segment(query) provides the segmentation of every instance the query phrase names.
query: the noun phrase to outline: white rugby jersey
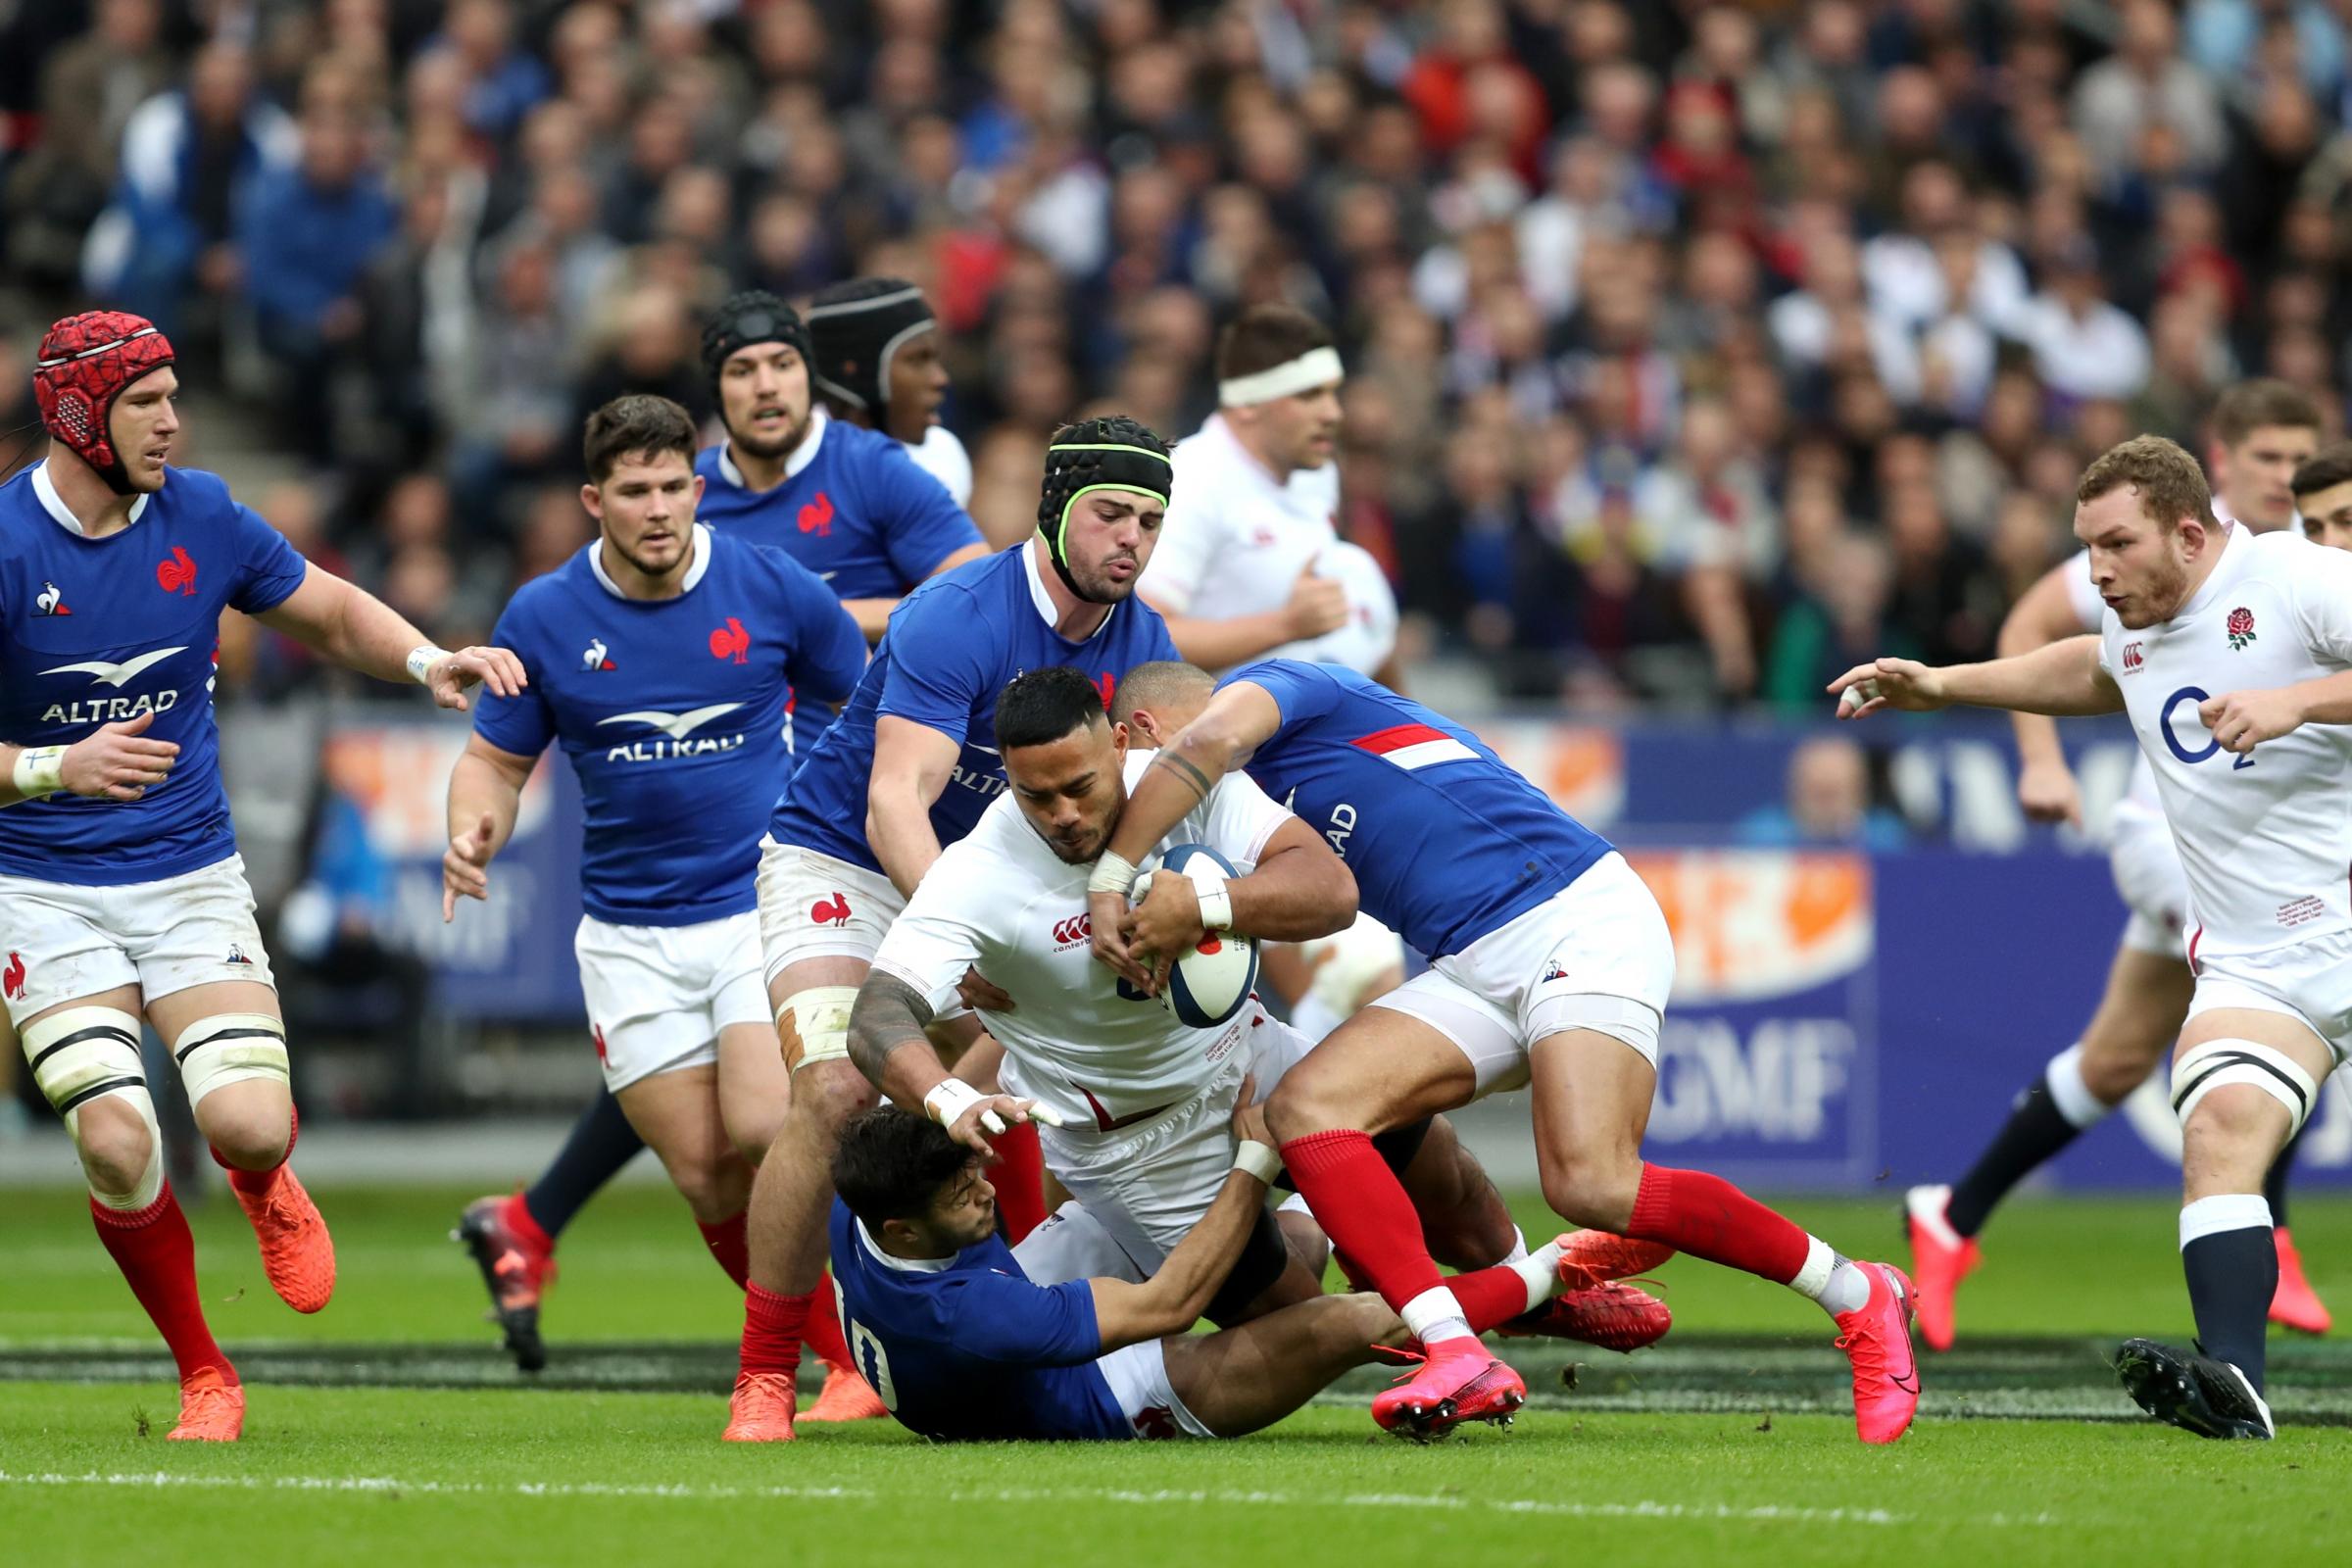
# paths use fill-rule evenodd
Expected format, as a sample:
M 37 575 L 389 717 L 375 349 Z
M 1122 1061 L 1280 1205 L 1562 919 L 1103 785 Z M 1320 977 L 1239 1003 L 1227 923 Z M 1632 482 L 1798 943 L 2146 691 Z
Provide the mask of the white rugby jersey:
M 1251 1005 L 1217 1029 L 1194 1029 L 1179 1022 L 1160 1001 L 1135 991 L 1093 957 L 1086 887 L 1093 865 L 1063 863 L 1025 819 L 1008 793 L 992 804 L 969 834 L 943 851 L 884 938 L 872 965 L 915 989 L 941 1013 L 956 1004 L 956 983 L 971 965 L 1014 999 L 1015 1011 L 986 1014 L 987 1026 L 1005 1048 L 1004 1088 L 1057 1110 L 1072 1128 L 1101 1127 L 1188 1099 L 1206 1086 L 1263 1014 Z M 1166 844 L 1200 843 L 1219 851 L 1245 876 L 1253 869 L 1269 838 L 1293 815 L 1241 772 L 1231 773 L 1167 836 Z M 1130 790 L 1156 754 L 1131 750 L 1124 770 Z
M 2352 928 L 2352 726 L 2308 724 L 2242 757 L 2221 750 L 2197 714 L 2202 701 L 2233 691 L 2283 687 L 2352 668 L 2352 554 L 2313 545 L 2291 531 L 2259 535 L 2234 527 L 2210 576 L 2173 620 L 2130 631 L 2111 611 L 2103 614 L 2100 662 L 2121 690 L 2187 876 L 2191 924 L 2190 958 L 2255 953 Z
M 2153 822 L 2162 820 L 2163 810 L 2150 765 L 2144 753 L 2134 760 L 2125 794 L 2116 803 L 2110 823 L 2110 837 L 2134 821 Z M 2064 581 L 2071 607 L 2083 632 L 2100 632 L 2108 611 L 2092 579 L 2088 550 L 2080 551 L 2066 563 Z
M 1396 605 L 1386 579 L 1368 557 L 1347 560 L 1333 524 L 1340 498 L 1337 462 L 1293 471 L 1282 484 L 1244 448 L 1220 413 L 1173 449 L 1173 488 L 1160 538 L 1138 585 L 1152 603 L 1171 613 L 1211 618 L 1230 618 L 1281 610 L 1289 601 L 1296 579 L 1309 564 L 1342 582 L 1354 614 L 1353 624 L 1326 638 L 1288 645 L 1269 656 L 1348 662 L 1365 674 L 1385 662 L 1394 645 Z

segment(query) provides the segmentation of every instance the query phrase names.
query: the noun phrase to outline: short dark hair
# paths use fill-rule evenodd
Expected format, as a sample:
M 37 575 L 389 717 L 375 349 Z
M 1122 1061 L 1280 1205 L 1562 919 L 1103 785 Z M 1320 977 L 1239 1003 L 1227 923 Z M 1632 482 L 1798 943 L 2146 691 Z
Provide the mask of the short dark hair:
M 1249 375 L 1283 365 L 1316 349 L 1335 346 L 1331 331 L 1315 317 L 1297 307 L 1275 303 L 1252 306 L 1222 329 L 1215 350 L 1215 373 L 1219 381 Z
M 2352 439 L 2334 441 L 2322 447 L 2309 459 L 2297 466 L 2290 481 L 2290 490 L 2298 498 L 2352 481 Z
M 2086 468 L 2078 485 L 2077 503 L 2084 506 L 2120 488 L 2136 488 L 2143 513 L 2165 534 L 2174 533 L 2183 519 L 2194 517 L 2210 530 L 2218 526 L 2211 506 L 2211 492 L 2200 464 L 2182 448 L 2164 437 L 2142 434 L 2107 450 Z
M 838 1197 L 871 1232 L 890 1219 L 920 1219 L 931 1211 L 944 1188 L 961 1177 L 978 1157 L 950 1137 L 946 1129 L 924 1116 L 891 1104 L 881 1104 L 856 1115 L 842 1130 L 831 1162 L 831 1178 Z
M 1215 687 L 1214 677 L 1198 666 L 1179 661 L 1153 661 L 1132 667 L 1117 683 L 1109 715 L 1115 723 L 1131 723 L 1137 709 L 1150 709 L 1186 696 L 1204 696 Z
M 995 739 L 1000 753 L 1019 748 L 1050 744 L 1105 717 L 1104 693 L 1085 675 L 1065 666 L 1054 666 L 1020 673 L 1001 693 L 995 715 Z
M 691 468 L 697 453 L 697 432 L 693 419 L 681 406 L 666 398 L 648 394 L 627 394 L 610 401 L 588 415 L 583 439 L 583 456 L 590 483 L 602 485 L 621 459 L 631 456 L 654 456 L 673 452 L 683 455 Z
M 2287 382 L 2272 378 L 2256 378 L 2232 384 L 2221 394 L 2210 416 L 2214 438 L 2228 448 L 2242 443 L 2257 428 L 2277 426 L 2319 429 L 2323 422 L 2319 406 L 2305 391 Z

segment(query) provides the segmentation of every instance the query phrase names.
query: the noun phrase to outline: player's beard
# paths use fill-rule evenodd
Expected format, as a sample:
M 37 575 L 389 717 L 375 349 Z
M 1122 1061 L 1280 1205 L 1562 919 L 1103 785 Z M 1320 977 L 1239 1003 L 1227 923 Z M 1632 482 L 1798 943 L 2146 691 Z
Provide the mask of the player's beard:
M 2132 616 L 2127 619 L 2119 613 L 2119 620 L 2129 629 L 2137 630 L 2172 619 L 2180 612 L 2187 595 L 2187 568 L 2172 558 L 2168 552 L 2151 570 L 2147 586 L 2141 593 L 2132 596 Z
M 1073 562 L 1071 567 L 1072 586 L 1078 597 L 1086 602 L 1101 605 L 1114 605 L 1123 602 L 1130 597 L 1140 577 L 1143 564 L 1139 556 L 1120 553 L 1105 559 L 1104 565 L 1111 560 L 1124 560 L 1134 562 L 1137 569 L 1123 582 L 1114 581 L 1102 571 L 1102 566 L 1084 567 Z
M 617 555 L 652 583 L 659 584 L 683 569 L 690 557 L 690 550 L 684 542 L 666 564 L 659 566 L 652 564 L 638 553 L 608 534 L 607 538 Z M 690 542 L 692 532 L 688 530 L 684 537 Z
M 800 419 L 788 427 L 784 434 L 770 443 L 729 427 L 728 434 L 731 445 L 762 462 L 779 461 L 795 451 L 806 438 L 813 417 L 813 403 L 809 410 L 804 412 Z

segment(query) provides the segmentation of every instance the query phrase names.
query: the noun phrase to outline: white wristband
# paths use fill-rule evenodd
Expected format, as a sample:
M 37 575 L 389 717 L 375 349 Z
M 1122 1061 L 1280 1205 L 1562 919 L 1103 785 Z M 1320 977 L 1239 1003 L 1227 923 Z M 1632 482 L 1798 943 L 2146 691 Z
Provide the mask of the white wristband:
M 1138 874 L 1137 866 L 1106 849 L 1099 858 L 1088 883 L 1088 894 L 1106 892 L 1126 897 L 1131 890 Z
M 1229 890 L 1223 878 L 1219 877 L 1213 883 L 1196 888 L 1200 920 L 1204 928 L 1210 932 L 1221 933 L 1229 931 L 1233 923 L 1232 905 Z
M 24 748 L 20 751 L 13 767 L 13 782 L 20 796 L 28 799 L 40 798 L 63 790 L 62 763 L 67 747 L 60 745 Z
M 1240 1142 L 1237 1148 L 1233 1168 L 1250 1175 L 1270 1187 L 1283 1170 L 1284 1163 L 1278 1151 L 1265 1144 L 1250 1140 Z
M 958 1079 L 949 1076 L 925 1094 L 923 1102 L 927 1115 L 944 1127 L 950 1127 L 971 1107 L 988 1098 Z M 992 1134 L 1002 1134 L 1005 1125 L 997 1113 L 991 1110 L 983 1112 L 980 1119 L 983 1129 Z
M 440 661 L 451 656 L 448 651 L 428 643 L 412 650 L 406 658 L 406 668 L 410 677 L 419 685 L 429 685 L 432 666 Z

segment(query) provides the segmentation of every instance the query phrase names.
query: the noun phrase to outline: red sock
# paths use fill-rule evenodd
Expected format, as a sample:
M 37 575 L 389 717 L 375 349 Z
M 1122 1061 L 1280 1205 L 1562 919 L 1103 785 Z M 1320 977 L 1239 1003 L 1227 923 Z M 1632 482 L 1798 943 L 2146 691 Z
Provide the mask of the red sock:
M 90 1206 L 98 1236 L 172 1352 L 182 1380 L 203 1367 L 217 1367 L 232 1385 L 238 1381 L 235 1370 L 216 1343 L 205 1320 L 193 1261 L 192 1235 L 168 1180 L 155 1202 L 137 1212 L 111 1208 L 91 1198 Z
M 1804 1230 L 1718 1177 L 1701 1171 L 1674 1169 L 1644 1163 L 1627 1237 L 1665 1243 L 1688 1254 L 1785 1284 L 1794 1279 L 1807 1260 L 1810 1238 Z
M 1280 1150 L 1289 1172 L 1337 1250 L 1347 1254 L 1394 1309 L 1399 1309 L 1423 1293 L 1446 1283 L 1423 1242 L 1419 1216 L 1401 1187 L 1365 1133 L 1342 1129 L 1313 1134 L 1285 1143 Z
M 710 1252 L 739 1289 L 749 1287 L 748 1270 L 747 1209 L 713 1224 L 697 1223 Z
M 248 1170 L 231 1163 L 217 1147 L 211 1147 L 211 1156 L 225 1172 L 228 1183 L 235 1192 L 245 1197 L 258 1198 L 266 1195 L 275 1186 L 279 1174 L 289 1160 L 299 1134 L 299 1112 L 290 1107 L 289 1137 L 285 1148 L 274 1164 L 261 1171 Z
M 831 1370 L 856 1372 L 857 1368 L 846 1342 L 839 1318 L 832 1277 L 828 1271 L 820 1280 L 808 1312 L 805 1339 L 806 1348 Z
M 1017 1245 L 1044 1221 L 1047 1213 L 1043 1182 L 1045 1170 L 1039 1134 L 1034 1123 L 1023 1123 L 1012 1126 L 992 1141 L 1000 1161 L 989 1173 L 1007 1245 Z
M 1453 1293 L 1473 1333 L 1483 1334 L 1529 1311 L 1527 1281 L 1514 1269 L 1506 1265 L 1497 1265 L 1454 1275 L 1443 1281 Z
M 499 1215 L 502 1225 L 520 1240 L 543 1255 L 552 1254 L 556 1243 L 528 1208 L 523 1194 L 518 1192 L 501 1200 Z
M 804 1330 L 808 1318 L 813 1295 L 785 1296 L 770 1292 L 755 1283 L 746 1283 L 746 1317 L 739 1355 L 742 1374 L 779 1374 L 789 1377 L 797 1373 Z

